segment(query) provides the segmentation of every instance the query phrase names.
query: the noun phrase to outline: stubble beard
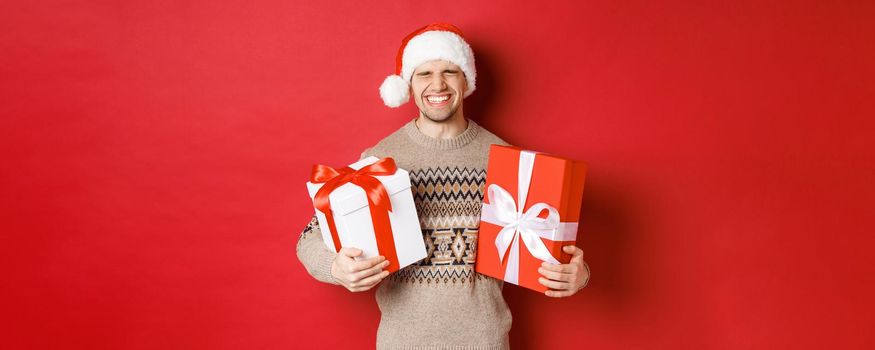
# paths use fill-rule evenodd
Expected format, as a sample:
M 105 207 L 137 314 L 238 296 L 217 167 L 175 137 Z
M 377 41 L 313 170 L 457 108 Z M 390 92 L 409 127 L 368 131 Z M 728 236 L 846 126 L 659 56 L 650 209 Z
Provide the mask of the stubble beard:
M 456 113 L 459 107 L 457 107 L 445 114 L 438 112 L 429 113 L 424 110 L 420 109 L 420 115 L 436 123 L 440 123 L 447 122 L 452 119 L 452 118 Z

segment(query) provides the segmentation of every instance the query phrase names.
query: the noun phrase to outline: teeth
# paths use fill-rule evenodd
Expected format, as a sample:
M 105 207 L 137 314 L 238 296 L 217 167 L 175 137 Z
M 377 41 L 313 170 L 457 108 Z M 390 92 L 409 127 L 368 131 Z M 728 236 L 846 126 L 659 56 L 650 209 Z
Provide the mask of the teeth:
M 449 100 L 449 95 L 446 95 L 442 96 L 430 96 L 427 98 L 429 102 L 435 103 L 439 103 L 447 100 L 448 98 Z

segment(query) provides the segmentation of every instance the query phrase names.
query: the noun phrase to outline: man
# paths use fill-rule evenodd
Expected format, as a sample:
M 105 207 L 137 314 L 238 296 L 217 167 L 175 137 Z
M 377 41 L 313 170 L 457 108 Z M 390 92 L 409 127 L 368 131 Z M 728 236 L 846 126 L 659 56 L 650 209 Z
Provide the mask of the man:
M 502 281 L 476 273 L 474 269 L 478 231 L 489 144 L 508 144 L 463 115 L 463 100 L 475 90 L 476 76 L 473 53 L 457 27 L 439 23 L 418 29 L 403 39 L 396 62 L 396 74 L 387 78 L 379 89 L 386 106 L 397 107 L 407 102 L 411 96 L 419 109 L 419 116 L 363 152 L 362 156 L 393 157 L 399 167 L 409 171 L 416 205 L 428 254 L 426 258 L 391 275 L 381 269 L 389 264 L 382 256 L 355 261 L 362 251 L 345 246 L 338 254 L 328 250 L 322 240 L 315 215 L 298 240 L 297 254 L 309 273 L 320 281 L 341 285 L 353 292 L 366 291 L 379 284 L 376 299 L 382 314 L 377 336 L 377 348 L 433 348 L 508 349 L 508 332 L 511 326 L 511 314 L 501 294 Z M 552 297 L 566 297 L 574 294 L 589 282 L 589 270 L 583 259 L 583 252 L 575 246 L 565 246 L 563 250 L 573 256 L 571 263 L 559 265 L 544 264 L 539 270 L 541 283 L 551 289 L 545 293 Z

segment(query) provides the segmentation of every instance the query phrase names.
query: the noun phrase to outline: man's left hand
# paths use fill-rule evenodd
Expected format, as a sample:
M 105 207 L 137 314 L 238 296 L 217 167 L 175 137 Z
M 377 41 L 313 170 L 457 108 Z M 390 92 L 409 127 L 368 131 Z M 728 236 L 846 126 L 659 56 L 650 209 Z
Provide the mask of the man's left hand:
M 583 251 L 579 248 L 572 245 L 562 247 L 564 252 L 572 255 L 570 262 L 566 264 L 551 264 L 544 261 L 538 271 L 543 277 L 539 277 L 539 282 L 550 289 L 544 293 L 550 297 L 567 297 L 573 295 L 588 284 L 590 276 L 589 268 L 583 259 L 584 255 Z

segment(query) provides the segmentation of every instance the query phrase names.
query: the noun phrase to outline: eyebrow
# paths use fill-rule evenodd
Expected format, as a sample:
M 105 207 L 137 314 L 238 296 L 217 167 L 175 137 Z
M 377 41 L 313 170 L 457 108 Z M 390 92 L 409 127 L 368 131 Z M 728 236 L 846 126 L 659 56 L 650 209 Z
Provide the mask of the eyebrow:
M 445 69 L 441 71 L 443 72 L 441 73 L 458 73 L 459 71 L 460 70 L 450 69 Z M 425 70 L 427 71 L 422 71 L 415 74 L 416 75 L 425 75 L 430 74 L 433 72 L 429 70 Z

